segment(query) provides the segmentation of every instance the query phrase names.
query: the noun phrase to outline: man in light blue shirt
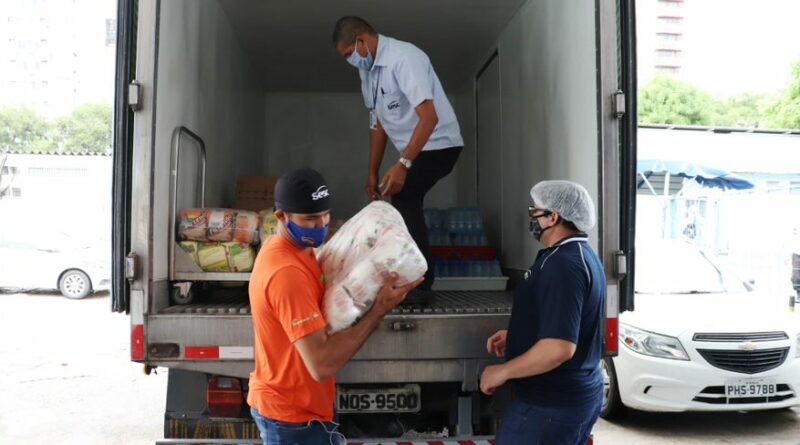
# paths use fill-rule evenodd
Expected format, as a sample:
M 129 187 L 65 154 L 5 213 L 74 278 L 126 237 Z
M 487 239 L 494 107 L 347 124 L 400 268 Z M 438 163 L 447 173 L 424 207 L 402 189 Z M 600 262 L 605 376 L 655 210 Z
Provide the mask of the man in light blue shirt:
M 366 191 L 370 200 L 391 197 L 393 206 L 402 214 L 411 235 L 430 264 L 430 251 L 423 211 L 424 197 L 437 182 L 451 172 L 463 146 L 463 141 L 455 114 L 427 55 L 415 45 L 378 34 L 365 20 L 358 17 L 342 17 L 335 25 L 333 40 L 337 50 L 350 64 L 359 69 L 362 96 L 370 113 L 370 156 Z M 400 153 L 399 161 L 387 171 L 379 183 L 378 176 L 388 138 Z M 430 267 L 420 290 L 430 289 L 433 281 L 432 267 Z M 407 301 L 430 299 L 430 293 L 409 294 Z

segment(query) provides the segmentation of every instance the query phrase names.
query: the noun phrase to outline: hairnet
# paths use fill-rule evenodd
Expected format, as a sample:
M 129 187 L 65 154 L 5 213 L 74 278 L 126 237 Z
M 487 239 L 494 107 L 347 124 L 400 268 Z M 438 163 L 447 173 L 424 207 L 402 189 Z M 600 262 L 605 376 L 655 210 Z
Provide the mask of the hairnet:
M 530 194 L 535 203 L 543 208 L 559 213 L 563 219 L 571 222 L 581 231 L 585 232 L 593 228 L 596 222 L 596 216 L 595 207 L 591 197 L 585 188 L 579 184 L 570 181 L 560 180 L 549 180 L 537 183 L 531 190 Z

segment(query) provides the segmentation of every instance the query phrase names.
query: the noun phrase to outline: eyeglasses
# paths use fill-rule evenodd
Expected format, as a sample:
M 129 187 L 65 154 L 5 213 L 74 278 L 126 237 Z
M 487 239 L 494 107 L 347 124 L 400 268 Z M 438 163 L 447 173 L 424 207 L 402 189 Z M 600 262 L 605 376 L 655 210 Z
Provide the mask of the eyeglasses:
M 528 209 L 528 213 L 531 218 L 538 218 L 548 216 L 552 214 L 553 212 L 549 210 L 545 209 L 537 208 L 533 206 L 529 206 Z M 534 214 L 537 212 L 542 212 L 538 214 Z

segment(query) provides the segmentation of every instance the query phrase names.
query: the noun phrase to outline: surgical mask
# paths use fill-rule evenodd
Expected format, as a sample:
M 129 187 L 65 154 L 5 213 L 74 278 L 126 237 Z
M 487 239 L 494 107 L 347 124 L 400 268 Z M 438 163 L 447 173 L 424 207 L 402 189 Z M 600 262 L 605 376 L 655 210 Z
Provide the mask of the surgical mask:
M 358 69 L 367 71 L 371 70 L 374 63 L 374 58 L 367 47 L 368 56 L 364 57 L 359 54 L 357 50 L 358 46 L 358 40 L 356 40 L 354 50 L 348 58 L 347 61 L 353 66 Z
M 321 228 L 315 228 L 309 229 L 301 227 L 290 221 L 288 221 L 287 228 L 288 232 L 296 242 L 302 246 L 316 248 L 322 245 L 326 238 L 329 230 L 329 224 Z
M 530 222 L 529 230 L 530 230 L 533 236 L 539 243 L 544 232 L 555 226 L 551 226 L 544 228 L 542 228 L 539 222 L 538 218 L 532 218 Z

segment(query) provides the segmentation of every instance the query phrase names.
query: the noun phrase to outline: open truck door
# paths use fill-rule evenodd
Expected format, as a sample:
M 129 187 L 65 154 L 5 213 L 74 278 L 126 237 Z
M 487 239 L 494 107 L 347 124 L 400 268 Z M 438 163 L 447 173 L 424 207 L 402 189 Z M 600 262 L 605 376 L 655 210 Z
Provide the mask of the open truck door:
M 130 289 L 127 277 L 132 278 L 135 273 L 135 261 L 128 259 L 131 237 L 130 223 L 132 171 L 131 167 L 133 147 L 133 128 L 134 112 L 138 104 L 139 97 L 130 95 L 138 93 L 135 87 L 131 88 L 136 74 L 136 48 L 137 0 L 119 0 L 117 14 L 117 33 L 115 91 L 113 127 L 112 222 L 112 312 L 130 312 Z
M 600 200 L 600 249 L 608 281 L 607 296 L 604 356 L 616 356 L 618 352 L 618 313 L 634 309 L 634 259 L 635 253 L 636 171 L 637 92 L 636 69 L 635 0 L 621 0 L 617 2 L 597 2 L 598 12 L 598 43 L 597 54 L 599 103 L 598 112 L 599 145 L 601 149 Z

